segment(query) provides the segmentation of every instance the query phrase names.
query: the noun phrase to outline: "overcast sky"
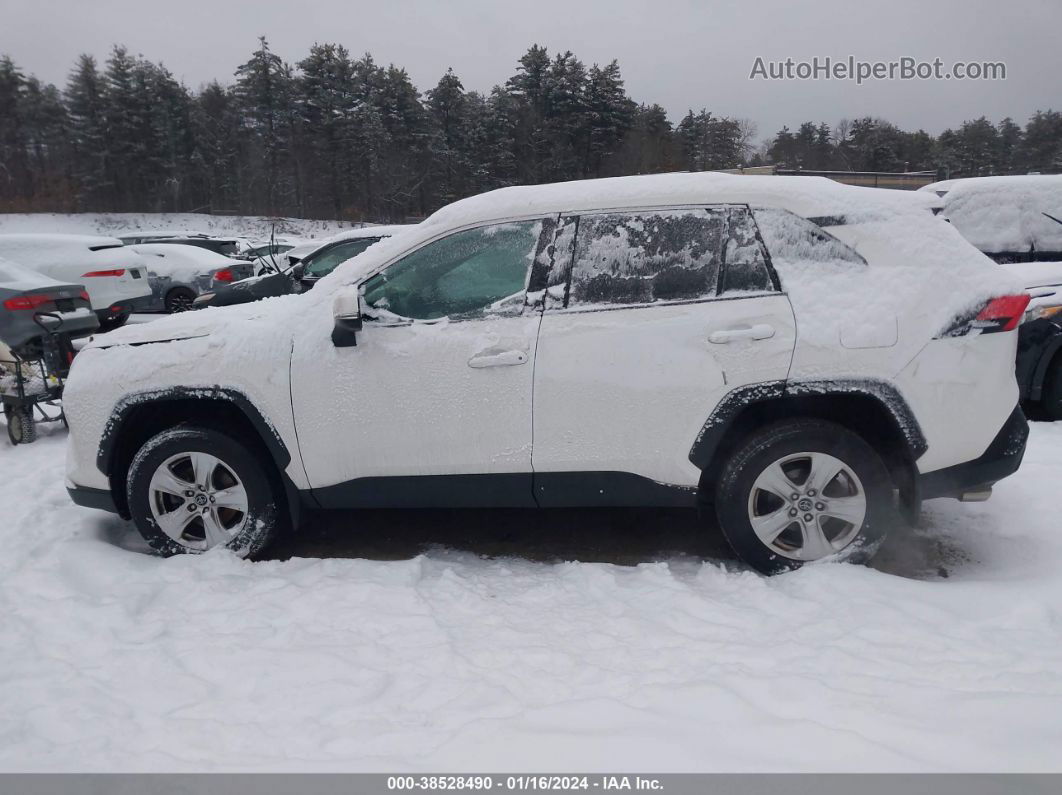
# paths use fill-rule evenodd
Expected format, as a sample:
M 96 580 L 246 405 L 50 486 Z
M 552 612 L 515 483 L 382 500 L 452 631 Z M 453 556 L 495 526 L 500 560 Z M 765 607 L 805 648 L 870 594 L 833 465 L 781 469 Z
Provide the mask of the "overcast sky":
M 378 61 L 404 66 L 419 89 L 428 90 L 451 65 L 468 89 L 487 90 L 514 73 L 517 60 L 533 42 L 547 46 L 551 53 L 570 49 L 588 65 L 618 58 L 630 97 L 640 102 L 660 102 L 676 121 L 689 107 L 756 121 L 761 138 L 807 119 L 834 122 L 843 117 L 880 115 L 905 128 L 922 127 L 933 133 L 983 114 L 994 121 L 1009 115 L 1022 124 L 1036 109 L 1062 109 L 1062 0 L 902 0 L 797 2 L 793 0 L 686 1 L 674 0 L 564 0 L 410 2 L 406 0 L 257 0 L 0 0 L 0 54 L 9 54 L 24 71 L 62 85 L 77 53 L 87 52 L 104 61 L 112 43 L 123 43 L 134 53 L 162 62 L 191 88 L 215 78 L 229 83 L 236 66 L 255 48 L 257 35 L 266 35 L 273 49 L 287 61 L 299 61 L 313 42 L 338 42 L 357 55 L 370 51 Z M 769 82 L 748 80 L 755 59 L 806 59 L 824 57 L 892 60 L 907 55 L 922 59 L 1005 61 L 1006 81 L 879 82 L 861 85 L 839 81 Z

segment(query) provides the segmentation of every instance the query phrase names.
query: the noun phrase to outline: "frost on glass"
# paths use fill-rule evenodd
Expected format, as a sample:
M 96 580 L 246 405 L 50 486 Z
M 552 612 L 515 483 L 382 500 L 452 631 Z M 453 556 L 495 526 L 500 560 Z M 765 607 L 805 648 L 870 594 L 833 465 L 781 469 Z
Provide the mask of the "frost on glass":
M 791 263 L 853 264 L 865 266 L 867 262 L 857 252 L 813 223 L 788 211 L 774 208 L 755 208 L 753 212 L 761 235 L 775 265 Z
M 401 318 L 429 320 L 450 317 L 472 316 L 490 313 L 517 314 L 521 311 L 529 269 L 534 261 L 542 229 L 542 221 L 531 221 L 488 226 L 456 233 L 415 251 L 365 283 L 364 300 L 367 306 Z
M 631 214 L 583 215 L 579 220 L 572 271 L 569 304 L 635 304 L 666 300 L 696 299 L 715 295 L 725 226 L 724 213 L 694 210 Z
M 762 246 L 757 236 L 755 223 L 749 211 L 744 208 L 729 208 L 728 218 L 724 276 L 721 293 L 736 292 L 756 292 L 773 290 L 773 286 L 767 266 Z
M 579 226 L 579 219 L 576 215 L 562 218 L 553 247 L 554 251 L 552 261 L 552 266 L 547 277 L 546 308 L 560 308 L 567 305 L 568 291 L 577 230 Z

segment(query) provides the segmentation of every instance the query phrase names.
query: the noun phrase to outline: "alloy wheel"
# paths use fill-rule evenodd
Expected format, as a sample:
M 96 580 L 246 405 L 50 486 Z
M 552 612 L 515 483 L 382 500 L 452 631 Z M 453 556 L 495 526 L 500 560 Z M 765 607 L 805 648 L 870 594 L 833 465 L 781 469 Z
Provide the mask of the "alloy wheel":
M 249 503 L 246 489 L 232 468 L 215 456 L 200 452 L 183 452 L 167 458 L 154 472 L 149 483 L 149 505 L 152 516 L 160 529 L 173 541 L 193 551 L 202 551 L 227 544 L 243 529 L 248 517 Z
M 761 542 L 776 554 L 792 560 L 805 561 L 817 560 L 842 550 L 855 539 L 862 527 L 867 511 L 867 496 L 862 483 L 852 468 L 836 457 L 821 452 L 798 452 L 777 460 L 765 468 L 754 481 L 748 500 L 748 517 L 753 530 Z

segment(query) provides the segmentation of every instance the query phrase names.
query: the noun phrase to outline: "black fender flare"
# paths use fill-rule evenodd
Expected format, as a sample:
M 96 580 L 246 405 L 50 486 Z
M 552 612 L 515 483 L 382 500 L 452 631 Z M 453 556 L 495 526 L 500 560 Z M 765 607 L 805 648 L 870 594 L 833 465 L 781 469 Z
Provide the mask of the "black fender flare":
M 712 463 L 713 456 L 738 415 L 751 404 L 760 404 L 792 397 L 815 395 L 859 395 L 871 398 L 880 404 L 895 423 L 897 429 L 905 441 L 912 462 L 921 456 L 928 447 L 924 434 L 906 401 L 893 384 L 873 379 L 830 379 L 824 380 L 789 381 L 778 380 L 739 387 L 726 394 L 703 425 L 689 452 L 689 460 L 702 471 Z
M 148 403 L 162 403 L 189 400 L 224 401 L 232 404 L 246 417 L 266 447 L 281 479 L 293 524 L 297 525 L 301 503 L 299 491 L 286 473 L 286 469 L 291 460 L 291 453 L 277 431 L 248 396 L 238 390 L 219 386 L 205 387 L 174 386 L 161 389 L 140 391 L 126 394 L 116 403 L 102 433 L 97 453 L 96 464 L 101 473 L 111 478 L 115 453 L 124 428 L 134 410 Z

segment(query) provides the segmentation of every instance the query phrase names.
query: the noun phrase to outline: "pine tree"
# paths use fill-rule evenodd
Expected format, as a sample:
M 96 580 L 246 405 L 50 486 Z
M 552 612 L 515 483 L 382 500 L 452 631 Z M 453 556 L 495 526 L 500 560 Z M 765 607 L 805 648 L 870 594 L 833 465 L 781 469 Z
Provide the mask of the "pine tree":
M 352 138 L 352 112 L 354 104 L 354 73 L 348 52 L 344 47 L 331 44 L 314 44 L 309 56 L 298 64 L 301 73 L 297 79 L 299 117 L 306 131 L 307 146 L 312 158 L 313 171 L 323 178 L 329 211 L 336 220 L 342 217 L 345 195 L 343 176 L 348 170 L 347 164 Z M 310 191 L 309 204 L 314 207 L 313 184 L 306 187 Z
M 96 207 L 105 201 L 109 154 L 108 138 L 106 128 L 104 86 L 103 79 L 92 56 L 83 53 L 79 58 L 69 77 L 65 94 L 65 101 L 68 108 L 72 153 L 72 176 L 75 183 L 77 208 Z
M 244 187 L 254 192 L 260 184 L 264 192 L 264 207 L 251 203 L 270 213 L 277 213 L 282 199 L 292 199 L 290 158 L 292 127 L 289 113 L 293 95 L 293 80 L 291 69 L 271 50 L 264 36 L 259 38 L 259 47 L 247 62 L 237 68 L 235 89 L 245 130 L 252 136 L 252 165 L 260 157 L 261 168 L 250 166 L 248 183 Z

